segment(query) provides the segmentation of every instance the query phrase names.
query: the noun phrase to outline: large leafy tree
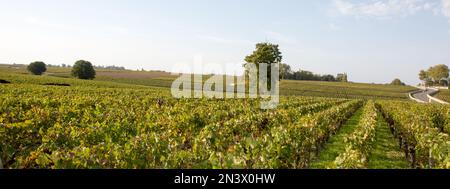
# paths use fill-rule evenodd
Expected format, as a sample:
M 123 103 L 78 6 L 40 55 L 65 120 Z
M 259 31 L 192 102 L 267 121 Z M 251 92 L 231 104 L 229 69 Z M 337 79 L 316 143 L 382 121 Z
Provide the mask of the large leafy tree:
M 96 74 L 95 70 L 92 64 L 88 61 L 82 60 L 78 60 L 74 65 L 72 69 L 72 76 L 76 77 L 80 79 L 94 79 Z
M 279 46 L 274 44 L 268 43 L 260 43 L 256 44 L 256 49 L 252 54 L 247 56 L 244 60 L 248 63 L 252 63 L 259 64 L 264 63 L 268 64 L 279 63 L 282 61 L 282 54 L 279 49 Z
M 436 82 L 440 82 L 438 81 L 444 78 L 448 78 L 449 76 L 449 69 L 447 65 L 441 64 L 430 68 L 428 71 L 428 75 Z
M 27 70 L 33 74 L 36 75 L 42 75 L 42 73 L 46 72 L 47 68 L 46 69 L 46 65 L 45 63 L 40 61 L 35 61 L 37 62 L 33 62 L 28 65 Z
M 268 43 L 257 43 L 255 51 L 254 50 L 253 53 L 245 57 L 245 62 L 247 63 L 243 66 L 245 66 L 248 64 L 255 64 L 258 71 L 257 70 L 258 77 L 259 75 L 259 68 L 260 64 L 268 64 L 267 71 L 267 80 L 269 88 L 270 88 L 271 82 L 270 77 L 271 79 L 271 65 L 274 64 L 280 64 L 282 60 L 282 54 L 279 49 L 279 45 Z
M 429 68 L 427 71 L 423 70 L 420 71 L 419 75 L 419 79 L 423 81 L 429 85 L 432 84 L 439 84 L 442 79 L 444 79 L 448 80 L 449 76 L 449 69 L 447 65 L 441 64 Z

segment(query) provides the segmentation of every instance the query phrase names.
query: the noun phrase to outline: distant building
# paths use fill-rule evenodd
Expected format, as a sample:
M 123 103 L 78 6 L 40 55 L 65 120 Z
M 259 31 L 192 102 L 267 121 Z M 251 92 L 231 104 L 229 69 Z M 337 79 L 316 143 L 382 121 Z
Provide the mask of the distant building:
M 447 87 L 448 89 L 449 85 L 449 78 L 443 78 L 439 80 L 439 84 L 440 86 Z

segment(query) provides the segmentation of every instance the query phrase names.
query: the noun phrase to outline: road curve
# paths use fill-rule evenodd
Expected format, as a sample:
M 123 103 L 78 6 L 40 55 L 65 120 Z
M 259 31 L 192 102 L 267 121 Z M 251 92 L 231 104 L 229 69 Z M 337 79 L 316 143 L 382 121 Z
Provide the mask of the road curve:
M 426 103 L 429 103 L 430 101 L 430 99 L 428 97 L 429 94 L 430 96 L 435 93 L 436 93 L 436 90 L 430 89 L 426 89 L 419 92 L 411 94 L 413 98 L 417 99 Z

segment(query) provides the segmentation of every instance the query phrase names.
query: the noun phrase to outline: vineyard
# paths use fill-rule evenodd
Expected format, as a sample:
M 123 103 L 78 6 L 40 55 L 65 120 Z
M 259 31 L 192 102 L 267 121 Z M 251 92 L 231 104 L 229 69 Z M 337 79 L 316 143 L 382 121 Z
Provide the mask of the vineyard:
M 408 93 L 418 89 L 408 86 L 397 86 L 377 84 L 354 83 L 298 81 L 282 80 L 280 86 L 280 94 L 288 96 L 328 97 L 335 98 L 371 99 L 409 100 Z M 168 73 L 149 71 L 150 72 L 134 71 L 119 71 L 103 70 L 101 69 L 97 71 L 97 76 L 94 83 L 97 86 L 105 86 L 106 82 L 110 84 L 107 88 L 113 85 L 127 86 L 130 88 L 134 88 L 138 86 L 143 86 L 170 89 L 173 82 L 178 76 Z M 43 84 L 51 81 L 55 83 L 84 84 L 92 84 L 93 82 L 83 82 L 70 79 L 70 68 L 49 67 L 47 75 L 43 77 L 34 77 L 27 75 L 26 67 L 22 66 L 18 66 L 14 67 L 0 64 L 0 78 L 24 83 Z M 20 79 L 25 77 L 27 80 Z
M 440 90 L 440 92 L 435 96 L 439 99 L 441 99 L 447 102 L 450 102 L 450 90 L 448 89 L 446 90 Z
M 9 80 L 10 84 L 0 84 L 0 166 L 4 168 L 206 168 L 277 168 L 302 169 L 317 168 L 450 168 L 450 106 L 438 105 L 424 105 L 402 100 L 371 99 L 343 96 L 317 97 L 292 95 L 281 97 L 279 108 L 272 110 L 260 110 L 258 99 L 173 99 L 167 89 L 141 85 L 121 84 L 110 81 L 84 81 L 46 76 L 40 77 L 1 72 L 0 79 Z M 393 92 L 391 87 L 382 90 Z M 66 86 L 47 84 L 68 84 Z M 397 94 L 390 97 L 396 99 Z

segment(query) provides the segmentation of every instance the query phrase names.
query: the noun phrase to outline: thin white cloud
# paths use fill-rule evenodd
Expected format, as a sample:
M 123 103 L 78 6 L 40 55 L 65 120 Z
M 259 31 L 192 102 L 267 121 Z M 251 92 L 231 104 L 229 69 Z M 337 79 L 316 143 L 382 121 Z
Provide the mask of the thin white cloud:
M 351 2 L 347 0 L 334 0 L 334 6 L 338 12 L 344 15 L 349 15 L 357 17 L 369 17 L 383 19 L 387 19 L 392 18 L 398 16 L 408 16 L 413 15 L 421 11 L 433 11 L 438 4 L 423 0 L 376 0 L 364 2 L 356 3 Z M 445 1 L 450 1 L 448 0 L 442 0 Z
M 442 0 L 442 11 L 443 15 L 447 17 L 447 19 L 448 17 L 450 22 L 450 0 Z

